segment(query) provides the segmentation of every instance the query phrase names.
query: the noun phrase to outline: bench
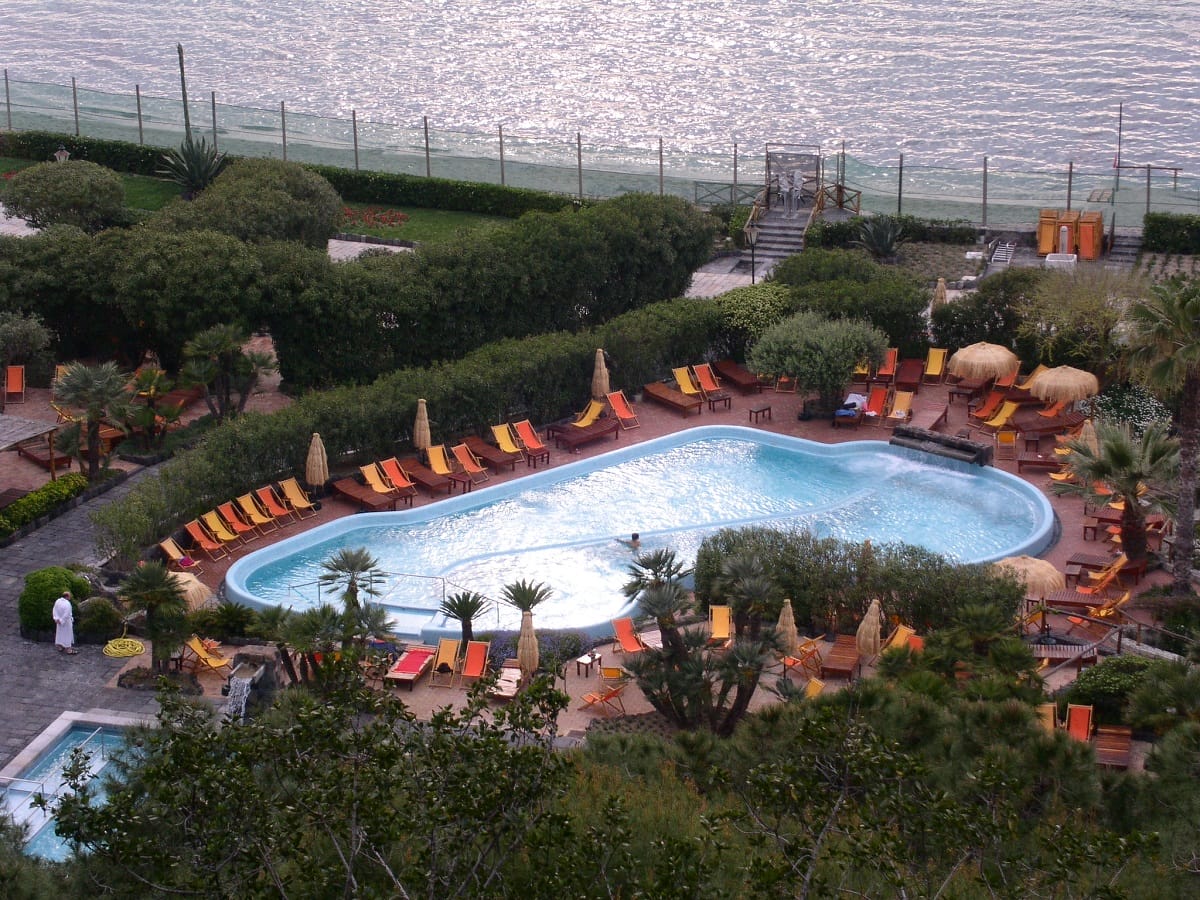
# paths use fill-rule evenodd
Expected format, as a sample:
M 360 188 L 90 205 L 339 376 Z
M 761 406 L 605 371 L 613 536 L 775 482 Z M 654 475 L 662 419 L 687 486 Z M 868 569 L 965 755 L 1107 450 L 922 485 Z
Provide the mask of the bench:
M 1017 468 L 1019 473 L 1028 468 L 1046 470 L 1060 470 L 1063 465 L 1063 458 L 1055 454 L 1042 454 L 1026 452 L 1019 454 L 1017 460 Z
M 699 397 L 691 397 L 682 393 L 659 382 L 651 382 L 643 387 L 643 396 L 660 404 L 676 410 L 686 417 L 694 409 L 698 414 L 702 414 L 703 400 Z

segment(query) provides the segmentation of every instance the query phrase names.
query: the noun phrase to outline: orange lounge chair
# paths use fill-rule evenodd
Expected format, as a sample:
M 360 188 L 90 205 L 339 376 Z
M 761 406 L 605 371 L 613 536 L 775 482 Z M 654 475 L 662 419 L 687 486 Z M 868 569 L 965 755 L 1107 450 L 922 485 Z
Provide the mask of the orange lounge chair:
M 632 618 L 626 617 L 612 620 L 615 635 L 619 651 L 631 653 L 637 653 L 647 649 L 661 649 L 661 634 L 657 632 L 637 633 Z
M 168 567 L 180 571 L 188 571 L 198 574 L 202 573 L 203 569 L 198 561 L 184 553 L 173 538 L 169 537 L 158 544 L 167 559 Z
M 287 502 L 296 513 L 302 518 L 317 516 L 317 510 L 314 504 L 295 478 L 293 477 L 280 482 L 280 487 Z
M 396 456 L 377 463 L 389 483 L 397 491 L 397 495 L 403 497 L 411 497 L 417 495 L 417 488 L 413 481 L 403 469 Z
M 913 392 L 909 391 L 896 391 L 891 408 L 884 420 L 889 427 L 894 427 L 899 424 L 906 424 L 911 418 L 912 414 Z
M 888 391 L 887 386 L 877 385 L 871 388 L 864 411 L 864 417 L 873 424 L 878 425 L 883 421 Z
M 1019 366 L 1006 376 L 999 379 L 995 382 L 995 388 L 1007 391 L 1013 388 L 1019 371 Z
M 253 493 L 268 515 L 272 516 L 280 526 L 286 525 L 299 520 L 298 511 L 288 508 L 272 487 L 269 485 L 258 489 Z
M 550 450 L 538 436 L 537 432 L 530 420 L 526 419 L 513 423 L 513 428 L 526 453 L 534 458 L 535 462 L 540 459 L 548 463 L 550 456 Z
M 598 691 L 588 692 L 582 696 L 583 704 L 579 710 L 588 710 L 594 706 L 599 706 L 601 712 L 606 716 L 619 713 L 624 716 L 625 712 L 621 695 L 628 686 L 628 681 Z
M 822 693 L 826 683 L 817 677 L 811 677 L 807 683 L 804 694 L 804 699 L 809 700 L 814 699 Z
M 248 522 L 239 514 L 232 501 L 218 505 L 217 511 L 225 525 L 246 543 L 257 539 L 261 534 L 256 526 Z
M 1071 737 L 1082 742 L 1089 742 L 1093 728 L 1093 709 L 1091 705 L 1068 704 L 1065 727 Z
M 488 669 L 488 655 L 490 647 L 490 641 L 469 641 L 466 647 L 461 671 L 458 678 L 460 684 L 468 680 L 476 681 L 486 676 Z
M 1062 413 L 1067 404 L 1066 400 L 1061 400 L 1053 403 L 1042 409 L 1037 411 L 1037 415 L 1047 418 L 1056 418 Z
M 616 391 L 605 395 L 614 414 L 620 423 L 622 428 L 626 430 L 639 427 L 638 419 L 623 391 Z
M 1013 385 L 1010 381 L 1010 386 L 1014 386 L 1016 390 L 1027 392 L 1031 389 L 1035 381 L 1044 373 L 1049 370 L 1044 364 L 1038 364 L 1032 372 L 1022 380 L 1021 384 Z M 1014 378 L 1016 373 L 1014 371 Z
M 708 642 L 708 646 L 722 649 L 728 648 L 733 642 L 733 629 L 732 608 L 727 605 L 713 605 L 709 607 L 710 621 L 710 636 Z
M 813 679 L 820 675 L 822 660 L 820 649 L 820 642 L 814 639 L 808 639 L 801 642 L 800 646 L 795 656 L 784 656 L 781 661 L 784 667 L 785 674 L 792 669 L 798 669 Z
M 223 544 L 241 544 L 246 542 L 239 534 L 228 528 L 218 514 L 216 509 L 203 514 L 200 518 L 209 534 L 215 538 Z
M 898 348 L 888 348 L 883 362 L 876 371 L 876 373 L 872 380 L 875 382 L 890 383 L 895 375 L 896 369 L 898 362 Z
M 209 534 L 197 518 L 185 524 L 185 530 L 193 542 L 195 549 L 204 551 L 212 561 L 228 556 L 228 551 L 216 538 Z
M 255 500 L 251 492 L 237 497 L 236 502 L 245 520 L 257 527 L 261 533 L 265 534 L 268 530 L 277 530 L 280 526 L 280 522 L 264 510 Z
M 460 467 L 476 485 L 487 481 L 489 477 L 486 467 L 464 442 L 450 448 Z
M 21 365 L 11 365 L 6 368 L 5 387 L 5 402 L 21 403 L 25 402 L 25 367 Z
M 989 394 L 982 404 L 975 409 L 968 411 L 968 419 L 980 422 L 986 421 L 994 416 L 999 410 L 1004 402 L 1004 391 L 994 389 Z
M 692 370 L 696 381 L 706 399 L 710 401 L 722 399 L 729 395 L 720 385 L 719 379 L 709 363 L 703 363 L 693 366 Z

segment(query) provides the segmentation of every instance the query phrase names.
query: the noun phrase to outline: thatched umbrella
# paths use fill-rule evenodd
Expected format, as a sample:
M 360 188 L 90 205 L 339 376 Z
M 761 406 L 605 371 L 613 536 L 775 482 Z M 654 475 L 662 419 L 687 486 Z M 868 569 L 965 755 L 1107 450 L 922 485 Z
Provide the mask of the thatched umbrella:
M 1065 577 L 1054 565 L 1045 560 L 1025 555 L 1004 558 L 994 563 L 994 567 L 1015 575 L 1025 586 L 1028 596 L 1040 599 L 1054 592 L 1065 588 Z
M 790 599 L 784 599 L 782 608 L 777 627 L 777 632 L 781 648 L 788 656 L 795 656 L 799 653 L 800 642 L 791 601 Z
M 1068 366 L 1059 366 L 1047 370 L 1040 375 L 1030 388 L 1031 394 L 1040 399 L 1056 402 L 1064 401 L 1073 402 L 1094 396 L 1100 391 L 1097 377 L 1091 373 Z
M 537 638 L 533 625 L 532 613 L 529 609 L 522 612 L 522 620 L 517 643 L 517 658 L 523 677 L 529 679 L 538 668 L 539 664 L 539 650 Z
M 1018 357 L 1009 349 L 1000 345 L 983 342 L 979 342 L 957 350 L 952 356 L 948 364 L 948 370 L 951 374 L 964 379 L 1001 378 L 1013 372 L 1020 364 Z
M 414 447 L 419 451 L 428 449 L 432 445 L 426 399 L 418 399 L 412 439 Z
M 871 657 L 879 653 L 882 641 L 881 632 L 883 615 L 879 598 L 873 598 L 870 603 L 866 614 L 856 633 L 856 646 L 861 655 Z
M 947 294 L 947 285 L 944 277 L 939 277 L 934 290 L 931 305 L 931 311 L 936 309 L 948 301 Z
M 1084 421 L 1076 440 L 1088 448 L 1094 457 L 1099 454 L 1098 445 L 1098 437 L 1092 420 L 1090 418 Z
M 188 607 L 189 612 L 194 611 L 205 605 L 214 596 L 213 591 L 193 574 L 188 572 L 172 573 L 174 581 L 180 588 Z
M 319 434 L 314 432 L 311 439 L 305 466 L 305 480 L 311 488 L 322 488 L 329 479 L 329 474 L 326 451 Z
M 609 374 L 605 361 L 603 349 L 597 348 L 595 355 L 594 371 L 591 384 L 591 395 L 593 400 L 603 401 L 611 389 Z

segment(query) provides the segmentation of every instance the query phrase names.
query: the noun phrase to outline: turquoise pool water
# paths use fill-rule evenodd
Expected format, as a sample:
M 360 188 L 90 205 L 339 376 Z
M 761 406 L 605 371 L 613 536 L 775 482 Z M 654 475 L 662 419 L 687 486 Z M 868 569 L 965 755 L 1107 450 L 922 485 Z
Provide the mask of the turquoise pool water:
M 1051 542 L 1054 515 L 1045 497 L 1028 483 L 993 468 L 980 468 L 872 441 L 827 445 L 727 425 L 693 429 L 407 511 L 349 516 L 246 556 L 232 565 L 225 579 L 228 598 L 256 605 L 280 604 L 300 609 L 337 596 L 321 596 L 316 582 L 322 561 L 341 548 L 366 546 L 388 574 L 375 600 L 389 608 L 398 633 L 430 640 L 459 630 L 435 612 L 444 594 L 471 589 L 496 599 L 504 585 L 523 578 L 548 584 L 555 596 L 537 609 L 537 626 L 609 632 L 609 621 L 627 609 L 621 591 L 633 553 L 616 539 L 639 531 L 643 550 L 669 546 L 690 564 L 702 539 L 720 529 L 751 524 L 806 528 L 819 535 L 857 541 L 914 543 L 962 562 L 988 561 L 1019 553 L 1038 553 Z M 497 605 L 476 628 L 517 628 L 519 615 Z
M 89 769 L 93 776 L 102 776 L 108 766 L 110 756 L 124 744 L 125 730 L 113 727 L 78 724 L 72 726 L 31 765 L 4 786 L 3 809 L 29 828 L 25 851 L 31 855 L 51 860 L 65 860 L 70 852 L 68 844 L 55 834 L 55 819 L 32 805 L 32 799 L 40 793 L 50 797 L 67 789 L 62 775 L 63 767 L 69 763 L 72 751 L 81 746 L 89 755 Z M 99 790 L 98 799 L 103 799 L 101 781 L 92 782 Z

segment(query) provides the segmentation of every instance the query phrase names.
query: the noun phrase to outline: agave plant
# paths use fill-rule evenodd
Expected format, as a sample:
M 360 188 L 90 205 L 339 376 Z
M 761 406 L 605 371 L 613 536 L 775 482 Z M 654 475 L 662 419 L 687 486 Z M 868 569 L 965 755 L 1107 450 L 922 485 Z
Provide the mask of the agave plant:
M 899 248 L 904 242 L 904 230 L 901 222 L 891 216 L 877 216 L 865 219 L 859 224 L 859 237 L 853 244 L 866 250 L 877 260 L 894 260 L 898 254 Z
M 170 150 L 163 155 L 158 173 L 178 184 L 182 189 L 182 195 L 185 200 L 191 200 L 212 183 L 225 167 L 227 160 L 225 154 L 218 151 L 215 145 L 210 147 L 202 136 L 198 142 L 189 135 L 181 144 L 179 148 Z

